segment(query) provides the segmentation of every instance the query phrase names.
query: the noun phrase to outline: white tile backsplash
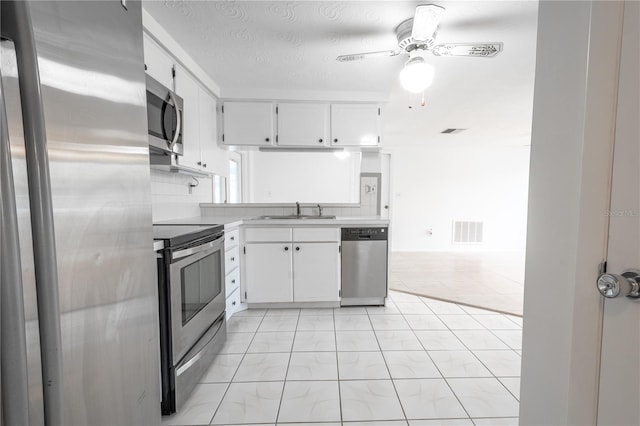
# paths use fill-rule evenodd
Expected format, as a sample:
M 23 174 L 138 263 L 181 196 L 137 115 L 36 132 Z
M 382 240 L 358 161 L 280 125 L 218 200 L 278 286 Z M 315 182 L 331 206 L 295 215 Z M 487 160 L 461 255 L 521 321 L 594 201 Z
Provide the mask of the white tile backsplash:
M 158 170 L 152 169 L 151 174 L 152 212 L 154 222 L 179 218 L 198 216 L 201 214 L 200 203 L 212 202 L 212 180 L 209 178 L 196 178 L 199 183 L 189 192 L 189 183 L 196 183 L 193 177 L 183 174 L 166 172 Z

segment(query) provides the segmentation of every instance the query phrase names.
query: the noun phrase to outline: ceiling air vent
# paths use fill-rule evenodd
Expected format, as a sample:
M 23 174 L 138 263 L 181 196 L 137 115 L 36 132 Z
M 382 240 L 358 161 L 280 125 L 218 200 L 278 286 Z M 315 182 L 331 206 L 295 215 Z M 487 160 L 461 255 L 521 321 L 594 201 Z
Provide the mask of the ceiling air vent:
M 454 134 L 459 133 L 468 129 L 456 128 L 449 128 L 444 130 L 440 133 L 445 134 Z
M 481 244 L 483 241 L 483 222 L 479 221 L 454 221 L 452 229 L 452 242 L 455 244 Z

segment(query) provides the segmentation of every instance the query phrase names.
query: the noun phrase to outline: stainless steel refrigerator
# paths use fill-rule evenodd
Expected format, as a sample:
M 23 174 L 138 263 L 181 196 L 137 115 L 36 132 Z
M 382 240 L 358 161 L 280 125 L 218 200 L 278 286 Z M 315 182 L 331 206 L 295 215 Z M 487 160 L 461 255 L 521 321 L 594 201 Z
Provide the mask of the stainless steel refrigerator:
M 142 39 L 141 4 L 137 1 L 4 1 L 0 3 L 2 41 L 0 55 L 1 88 L 0 115 L 2 126 L 0 175 L 1 179 L 0 329 L 2 425 L 155 425 L 160 423 L 160 395 L 158 357 L 158 306 L 153 247 L 145 85 Z

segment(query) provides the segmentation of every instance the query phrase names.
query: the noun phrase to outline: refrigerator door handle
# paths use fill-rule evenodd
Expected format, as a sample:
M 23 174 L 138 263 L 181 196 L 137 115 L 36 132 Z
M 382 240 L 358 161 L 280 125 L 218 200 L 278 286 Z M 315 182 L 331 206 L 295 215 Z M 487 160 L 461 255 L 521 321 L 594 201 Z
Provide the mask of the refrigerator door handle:
M 45 426 L 60 426 L 64 424 L 63 409 L 62 354 L 58 275 L 50 176 L 43 105 L 35 40 L 30 12 L 30 2 L 9 0 L 0 2 L 1 12 L 1 26 L 2 36 L 12 40 L 15 45 L 24 132 L 34 257 L 41 356 L 43 391 L 44 421 Z
M 4 89 L 0 72 L 0 236 L 0 332 L 2 344 L 0 348 L 0 369 L 3 380 L 1 388 L 3 416 L 2 422 L 8 425 L 29 424 L 27 359 L 24 304 L 16 203 L 5 102 Z

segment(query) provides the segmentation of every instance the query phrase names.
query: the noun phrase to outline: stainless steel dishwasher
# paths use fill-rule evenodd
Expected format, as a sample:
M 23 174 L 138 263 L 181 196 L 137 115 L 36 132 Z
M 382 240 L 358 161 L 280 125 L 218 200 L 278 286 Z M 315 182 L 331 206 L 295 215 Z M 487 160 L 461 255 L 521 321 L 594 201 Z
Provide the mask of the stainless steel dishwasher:
M 370 227 L 368 228 L 343 228 L 341 236 L 342 246 L 341 252 L 342 260 L 341 283 L 342 287 L 341 294 L 341 306 L 372 305 L 384 305 L 387 293 L 388 233 L 388 227 Z

